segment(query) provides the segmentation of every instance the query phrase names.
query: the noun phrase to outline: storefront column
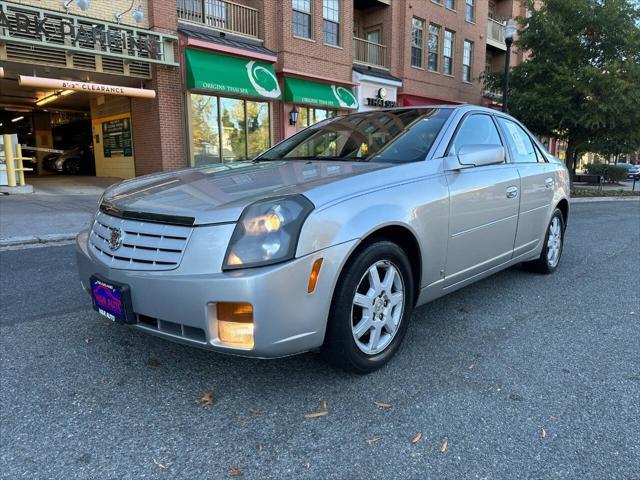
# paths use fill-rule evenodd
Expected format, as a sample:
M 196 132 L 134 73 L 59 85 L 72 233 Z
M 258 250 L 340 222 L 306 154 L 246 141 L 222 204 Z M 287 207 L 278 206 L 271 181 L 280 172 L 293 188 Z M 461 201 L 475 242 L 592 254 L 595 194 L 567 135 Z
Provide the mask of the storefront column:
M 185 118 L 180 67 L 153 66 L 152 71 L 152 79 L 146 83 L 145 88 L 156 90 L 156 98 L 152 100 L 133 98 L 131 104 L 133 139 L 137 176 L 164 170 L 171 170 L 187 166 L 185 151 Z M 148 0 L 150 30 L 166 33 L 176 32 L 177 27 L 177 12 L 175 2 L 163 0 Z

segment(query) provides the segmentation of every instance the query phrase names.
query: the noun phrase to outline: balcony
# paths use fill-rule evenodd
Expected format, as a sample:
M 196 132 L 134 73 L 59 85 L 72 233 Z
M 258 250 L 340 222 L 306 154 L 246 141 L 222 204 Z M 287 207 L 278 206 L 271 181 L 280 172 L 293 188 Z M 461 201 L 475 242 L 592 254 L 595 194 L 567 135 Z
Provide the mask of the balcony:
M 177 0 L 177 13 L 178 19 L 203 25 L 218 30 L 232 33 L 254 38 L 259 38 L 259 10 L 237 3 L 225 0 Z
M 492 18 L 488 18 L 487 45 L 501 50 L 506 51 L 505 34 L 505 23 L 498 20 Z
M 385 69 L 389 68 L 387 56 L 387 47 L 384 45 L 369 41 L 355 37 L 353 39 L 353 62 L 359 64 Z

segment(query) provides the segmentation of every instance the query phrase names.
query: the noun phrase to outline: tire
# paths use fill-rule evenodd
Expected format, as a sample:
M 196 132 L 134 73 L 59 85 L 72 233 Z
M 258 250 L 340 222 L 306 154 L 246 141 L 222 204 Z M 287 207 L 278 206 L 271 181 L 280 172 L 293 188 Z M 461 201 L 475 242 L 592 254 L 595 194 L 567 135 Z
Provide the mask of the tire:
M 523 267 L 529 271 L 545 274 L 551 274 L 557 269 L 563 252 L 565 225 L 562 212 L 556 208 L 553 213 L 546 230 L 542 251 L 539 258 L 533 261 L 523 263 Z M 557 234 L 555 244 L 549 240 L 551 236 Z M 555 229 L 558 233 L 553 233 Z
M 396 244 L 385 240 L 379 240 L 365 246 L 347 262 L 338 280 L 332 301 L 324 344 L 321 351 L 326 360 L 334 366 L 347 371 L 362 374 L 373 372 L 387 363 L 399 349 L 407 329 L 414 305 L 414 281 L 410 264 L 405 252 Z M 378 287 L 374 286 L 376 273 L 379 280 Z
M 70 175 L 76 175 L 80 173 L 81 167 L 80 160 L 75 158 L 73 158 L 64 162 L 63 169 L 64 172 Z

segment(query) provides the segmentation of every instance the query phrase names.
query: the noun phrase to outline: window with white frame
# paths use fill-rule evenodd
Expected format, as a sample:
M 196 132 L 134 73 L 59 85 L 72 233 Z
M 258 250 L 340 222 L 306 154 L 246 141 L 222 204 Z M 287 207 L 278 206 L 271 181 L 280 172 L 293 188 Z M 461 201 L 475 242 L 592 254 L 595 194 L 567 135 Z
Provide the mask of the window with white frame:
M 422 68 L 423 66 L 423 54 L 424 32 L 424 20 L 414 17 L 413 16 L 412 23 L 411 46 L 411 65 L 415 67 Z
M 429 26 L 429 39 L 428 46 L 429 44 L 428 61 L 428 70 L 436 72 L 439 70 L 439 61 L 440 39 L 440 26 L 431 24 Z
M 473 42 L 465 40 L 463 50 L 463 81 L 468 82 L 472 82 L 472 71 L 473 49 Z
M 446 75 L 453 75 L 453 61 L 455 38 L 455 33 L 449 30 L 445 30 L 444 33 L 443 58 L 443 73 Z
M 455 10 L 456 5 L 454 4 L 456 3 L 455 0 L 446 0 L 445 4 L 446 8 L 453 10 Z
M 293 35 L 304 38 L 312 38 L 312 17 L 311 13 L 312 3 L 311 5 L 312 0 L 292 0 L 292 23 Z
M 323 40 L 325 44 L 334 45 L 340 45 L 340 0 L 323 0 Z
M 465 19 L 469 22 L 475 22 L 475 0 L 464 0 L 466 1 L 465 8 Z

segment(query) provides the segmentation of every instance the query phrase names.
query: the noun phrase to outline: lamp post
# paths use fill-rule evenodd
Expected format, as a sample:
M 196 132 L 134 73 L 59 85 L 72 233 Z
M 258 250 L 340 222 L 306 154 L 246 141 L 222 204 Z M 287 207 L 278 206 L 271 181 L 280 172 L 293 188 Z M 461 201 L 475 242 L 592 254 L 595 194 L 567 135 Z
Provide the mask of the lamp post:
M 506 113 L 508 112 L 508 94 L 509 84 L 510 62 L 511 49 L 513 42 L 513 38 L 517 30 L 516 22 L 512 19 L 508 19 L 505 29 L 505 39 L 506 47 L 505 64 L 503 80 L 503 88 L 502 111 Z

